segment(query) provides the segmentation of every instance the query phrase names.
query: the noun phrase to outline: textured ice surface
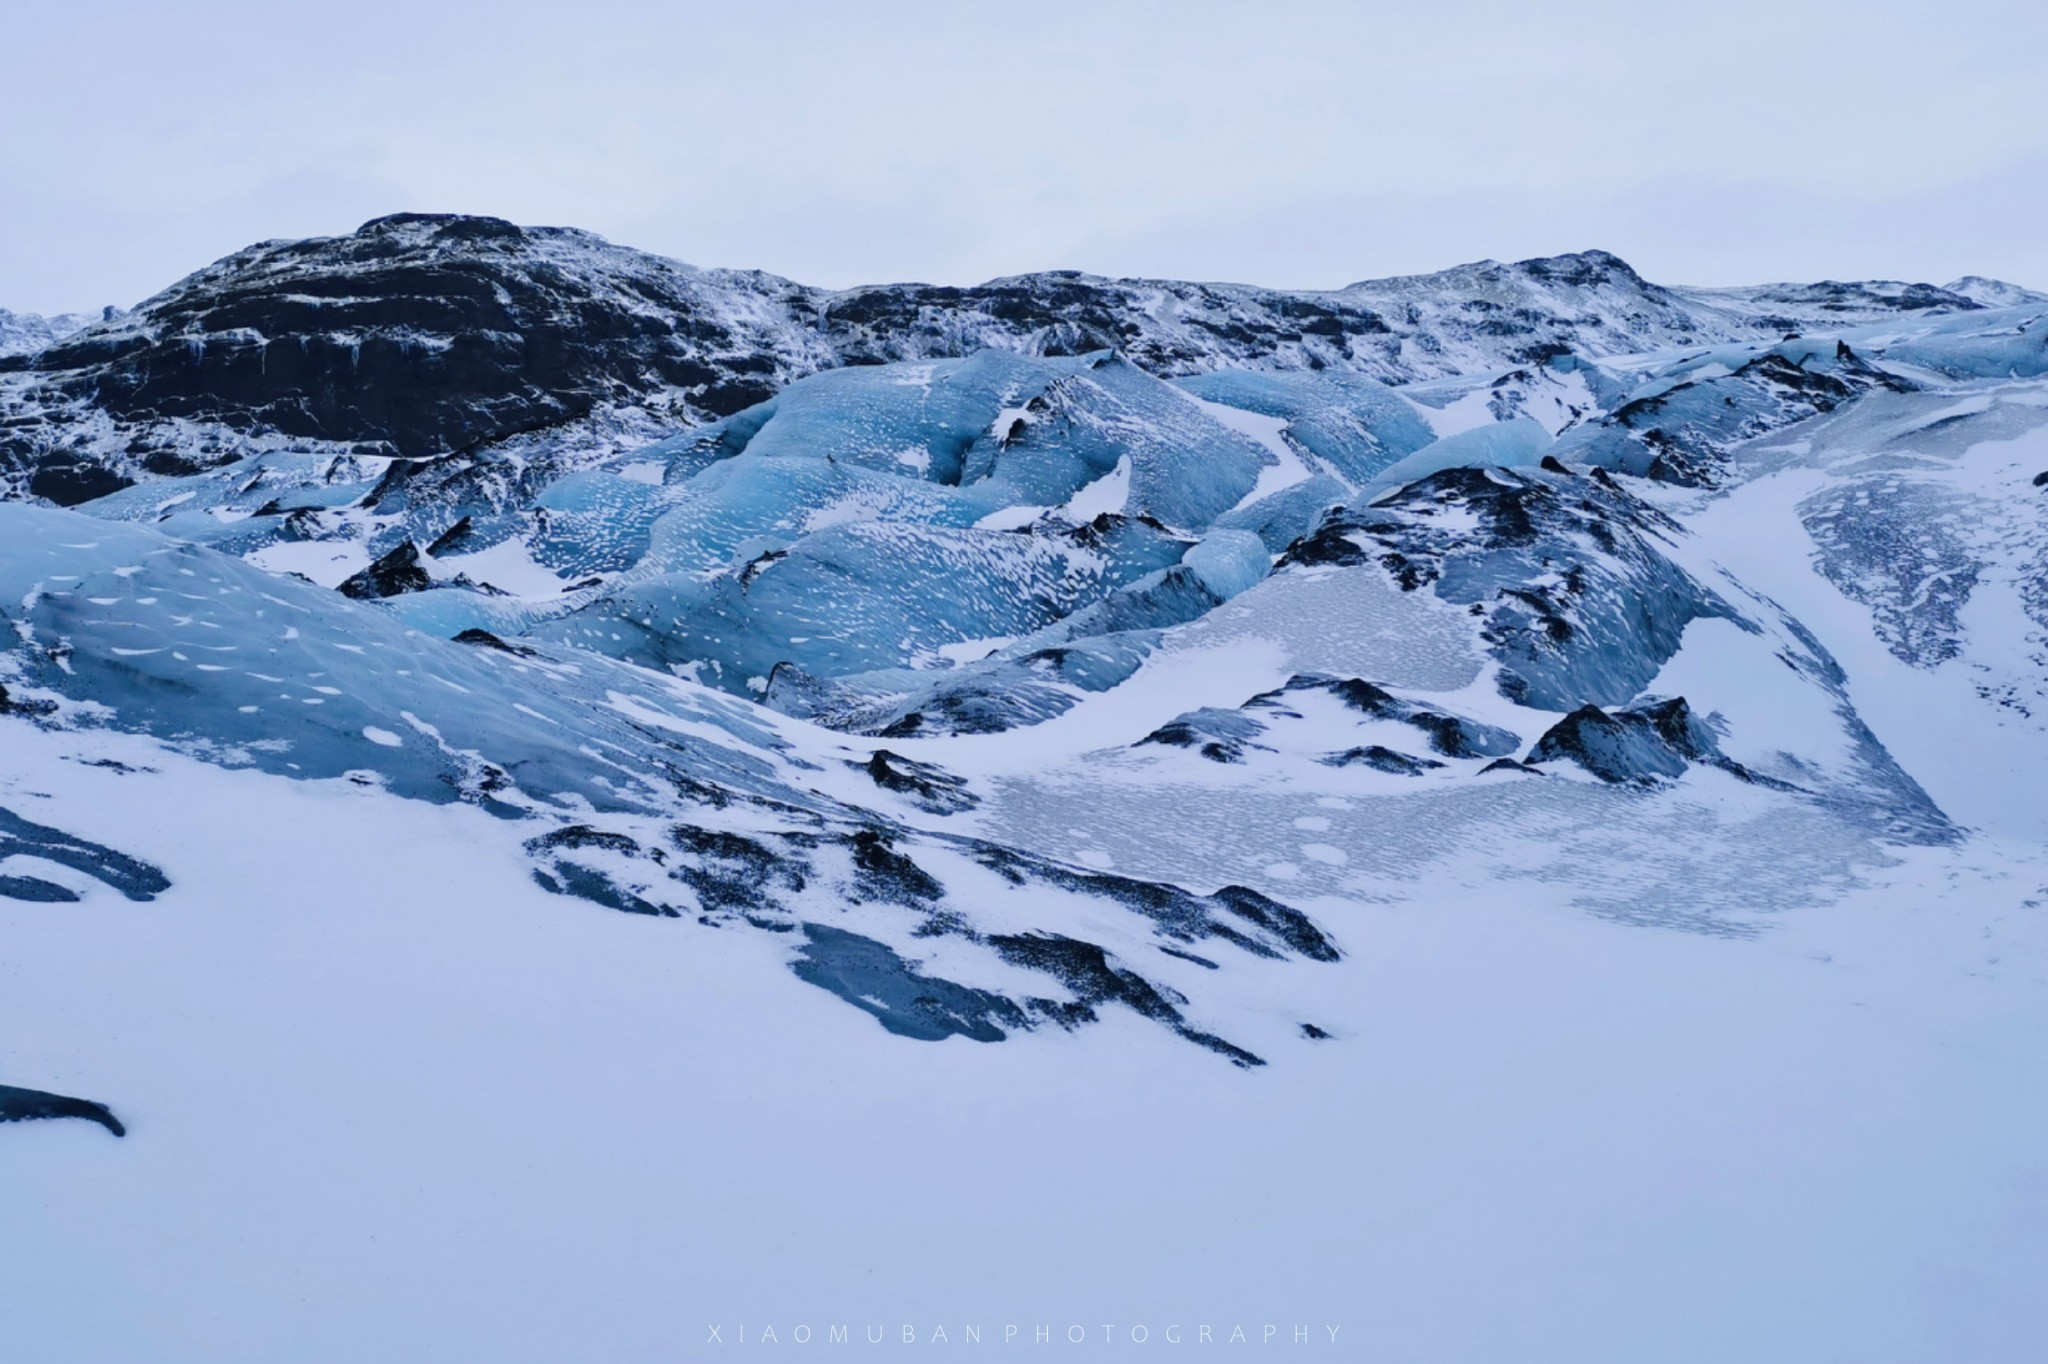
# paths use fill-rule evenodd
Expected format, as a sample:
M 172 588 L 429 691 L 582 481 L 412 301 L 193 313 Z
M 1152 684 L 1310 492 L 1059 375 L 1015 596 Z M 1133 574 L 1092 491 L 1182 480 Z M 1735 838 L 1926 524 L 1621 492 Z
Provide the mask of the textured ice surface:
M 1203 619 L 1222 598 L 1184 563 L 1149 575 L 1050 625 L 1019 638 L 967 641 L 953 650 L 960 658 L 951 669 L 886 669 L 826 679 L 784 665 L 771 675 L 764 702 L 773 708 L 842 729 L 871 734 L 986 733 L 1032 724 L 1065 712 L 1090 693 L 1107 691 L 1131 677 L 1168 628 Z
M 1930 325 L 1888 347 L 1886 354 L 1902 364 L 1922 367 L 1953 379 L 1997 379 L 2037 377 L 2048 372 L 2048 308 L 2036 303 L 1963 316 Z
M 901 476 L 838 463 L 823 456 L 767 458 L 744 455 L 705 470 L 685 484 L 667 489 L 644 556 L 634 563 L 635 578 L 664 573 L 704 574 L 788 545 L 810 532 L 862 521 L 883 521 L 965 529 L 1004 504 L 1000 500 Z
M 1068 830 L 1077 807 L 1094 811 L 1081 844 L 1127 875 L 1160 875 L 1169 867 L 1203 879 L 1238 877 L 1301 900 L 1325 896 L 1371 901 L 1438 878 L 1512 899 L 1522 879 L 1567 885 L 1580 905 L 1607 918 L 1729 935 L 1753 935 L 1769 914 L 1817 903 L 1878 858 L 1863 824 L 1787 803 L 1770 815 L 1744 813 L 1741 783 L 1718 774 L 1682 791 L 1652 793 L 1508 772 L 1455 784 L 1422 783 L 1357 769 L 1326 769 L 1327 778 L 1221 786 L 1203 776 L 1226 769 L 1203 763 L 1180 781 L 1144 780 L 1106 761 L 1081 772 L 1004 778 L 997 783 L 987 827 L 1006 840 L 1076 843 Z M 1307 850 L 1340 850 L 1341 860 Z
M 1960 614 L 1977 582 L 1982 567 L 1971 553 L 1966 535 L 1976 509 L 1973 498 L 1901 473 L 1872 475 L 1817 493 L 1802 505 L 1802 520 L 1820 549 L 1820 567 L 1845 594 L 1871 607 L 1876 628 L 1893 652 L 1907 662 L 1931 667 L 1960 652 Z
M 1219 599 L 1227 600 L 1249 589 L 1265 576 L 1271 565 L 1271 557 L 1259 536 L 1248 531 L 1226 529 L 1213 532 L 1188 551 L 1183 561 Z
M 1533 420 L 1521 417 L 1481 427 L 1440 439 L 1391 464 L 1367 480 L 1359 498 L 1364 502 L 1440 471 L 1456 468 L 1514 468 L 1536 465 L 1553 441 L 1549 433 Z
M 736 415 L 692 438 L 673 440 L 652 453 L 667 461 L 669 482 L 700 480 L 726 458 L 830 460 L 875 474 L 960 488 L 977 498 L 983 514 L 1010 505 L 1059 506 L 1127 461 L 1130 483 L 1125 504 L 1104 509 L 1154 515 L 1171 524 L 1198 529 L 1242 499 L 1268 458 L 1254 440 L 1207 416 L 1170 386 L 1108 352 L 1079 358 L 1029 358 L 1004 352 L 983 352 L 972 357 L 831 371 L 800 380 L 761 406 Z
M 1117 356 L 1091 357 L 1084 369 L 1054 378 L 1000 435 L 981 440 L 965 457 L 963 484 L 987 483 L 1006 490 L 1010 502 L 1041 505 L 1062 504 L 1091 482 L 1113 475 L 1122 466 L 1128 470 L 1128 489 L 1116 511 L 1151 516 L 1176 527 L 1199 530 L 1239 504 L 1256 486 L 1260 469 L 1274 458 L 1251 437 L 1214 419 L 1170 385 L 1164 384 Z
M 984 441 L 1006 439 L 1026 408 L 1059 378 L 1090 368 L 1094 361 L 1075 358 L 1032 359 L 1005 351 L 984 351 L 967 358 L 832 370 L 799 380 L 763 404 L 722 421 L 674 453 L 686 462 L 670 464 L 671 476 L 686 471 L 692 452 L 712 450 L 722 457 L 745 452 L 760 457 L 832 458 L 880 473 L 910 476 L 958 486 L 971 448 Z
M 542 629 L 541 634 L 596 651 L 662 666 L 703 668 L 702 680 L 734 690 L 759 692 L 779 663 L 824 677 L 943 661 L 947 650 L 979 640 L 1013 638 L 1042 628 L 1176 562 L 1187 552 L 1188 542 L 1143 522 L 1108 516 L 1078 529 L 1049 525 L 1016 531 L 939 528 L 898 521 L 859 521 L 828 526 L 795 540 L 785 549 L 765 549 L 740 569 L 707 577 L 678 572 L 653 578 L 631 577 L 590 607 Z
M 707 696 L 686 707 L 600 658 L 563 666 L 420 634 L 372 607 L 356 607 L 334 594 L 147 531 L 19 504 L 0 504 L 0 591 L 15 629 L 7 644 L 19 680 L 103 707 L 117 726 L 189 744 L 224 761 L 307 778 L 366 773 L 398 794 L 434 801 L 467 797 L 500 806 L 516 791 L 531 799 L 600 809 L 645 808 L 667 789 L 634 710 L 668 714 L 679 708 L 717 739 L 665 732 L 653 745 L 679 766 L 754 790 L 770 786 L 771 760 L 721 727 L 735 727 L 758 744 L 770 735 Z M 549 669 L 546 689 L 526 680 Z
M 1485 660 L 1471 629 L 1457 611 L 1429 594 L 1404 593 L 1376 568 L 1353 567 L 1287 571 L 1276 575 L 1168 639 L 1164 647 L 1170 651 L 1266 647 L 1276 648 L 1287 673 L 1371 674 L 1389 685 L 1444 691 L 1458 691 L 1479 677 Z
M 1228 370 L 1176 380 L 1179 386 L 1203 399 L 1285 420 L 1285 434 L 1353 486 L 1365 484 L 1387 466 L 1429 444 L 1437 437 L 1411 401 L 1390 387 L 1360 375 L 1337 372 L 1273 372 Z
M 1266 962 L 1294 955 L 1334 961 L 1337 949 L 1295 909 L 1223 882 L 1194 893 L 1172 884 L 1095 875 L 972 836 L 905 827 L 913 812 L 942 819 L 979 803 L 964 782 L 936 812 L 813 740 L 809 756 L 763 711 L 715 692 L 590 653 L 551 653 L 478 631 L 451 642 L 409 629 L 387 611 L 146 530 L 21 504 L 0 504 L 0 595 L 11 627 L 0 660 L 9 708 L 57 730 L 98 727 L 146 735 L 211 762 L 305 780 L 329 779 L 435 803 L 463 802 L 540 828 L 523 842 L 543 889 L 622 912 L 788 932 L 816 923 L 837 931 L 812 934 L 803 977 L 832 988 L 874 975 L 886 961 L 962 1000 L 984 998 L 1007 1030 L 1097 1022 L 1106 1007 L 1125 1007 L 1242 1066 L 1262 1059 L 1200 1025 L 1191 991 L 1127 960 L 1156 954 L 1155 942 L 1204 944 Z M 5 854 L 54 859 L 145 890 L 153 870 L 25 822 Z M 938 975 L 929 972 L 933 939 L 949 939 Z M 46 900 L 39 886 L 23 876 L 12 888 Z M 987 1028 L 966 1022 L 954 1030 L 988 1038 Z M 904 767 L 936 783 L 938 767 Z M 920 1037 L 940 1034 L 889 1018 Z M 1185 544 L 1159 538 L 1176 558 Z

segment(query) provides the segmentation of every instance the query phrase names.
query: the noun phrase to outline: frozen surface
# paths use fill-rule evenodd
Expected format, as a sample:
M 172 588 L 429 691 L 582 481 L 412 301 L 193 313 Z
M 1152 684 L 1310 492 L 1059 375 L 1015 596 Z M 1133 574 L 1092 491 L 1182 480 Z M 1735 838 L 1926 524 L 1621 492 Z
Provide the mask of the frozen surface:
M 1599 252 L 1302 294 L 1066 275 L 828 294 L 478 219 L 400 218 L 340 242 L 253 247 L 0 379 L 11 471 L 82 506 L 0 500 L 0 1235 L 0 1339 L 32 1359 L 692 1359 L 872 1328 L 927 1344 L 1084 1323 L 1093 1356 L 1151 1357 L 1169 1328 L 1340 1330 L 1324 1358 L 2020 1361 L 2048 1329 L 2048 1090 L 2048 384 L 2041 295 L 1989 280 L 1664 290 Z M 514 365 L 495 397 L 394 412 L 390 440 L 240 424 L 223 393 L 140 417 L 79 394 L 197 367 L 259 390 L 310 294 L 269 298 L 278 336 L 223 335 L 208 290 L 371 286 L 356 256 L 384 241 L 398 265 L 545 286 L 516 321 L 535 337 L 586 305 L 581 369 L 543 393 Z M 373 377 L 397 347 L 433 374 L 456 339 L 383 322 L 361 330 Z M 469 444 L 437 437 L 520 412 L 559 416 Z
M 705 1356 L 709 1326 L 791 1329 L 981 1327 L 992 1345 L 1006 1323 L 1169 1325 L 1314 1322 L 1406 1358 L 1490 1361 L 1543 1339 L 1588 1359 L 2025 1357 L 2042 1329 L 2042 1186 L 2043 864 L 2014 844 L 1916 853 L 1799 903 L 1756 896 L 1752 936 L 1660 932 L 1571 911 L 1559 896 L 1615 851 L 1595 841 L 1510 880 L 1447 860 L 1347 907 L 1336 922 L 1367 949 L 1292 996 L 1287 1014 L 1332 1033 L 1252 1078 L 1133 1020 L 1026 1046 L 904 1040 L 783 970 L 774 938 L 679 927 L 562 901 L 531 883 L 509 827 L 463 805 L 424 807 L 360 787 L 222 770 L 129 738 L 49 735 L 3 720 L 10 759 L 0 798 L 163 862 L 176 885 L 148 906 L 103 889 L 64 909 L 7 904 L 6 1073 L 116 1100 L 127 1139 L 76 1122 L 7 1126 L 0 1179 L 15 1256 L 0 1292 L 14 1343 L 42 1359 L 350 1359 L 420 1351 L 511 1361 Z M 1400 829 L 1353 830 L 1370 811 L 1275 795 L 1266 855 L 1319 867 L 1298 845 L 1383 848 Z M 1701 812 L 1675 805 L 1624 822 L 1632 851 L 1695 828 Z M 1737 825 L 1758 864 L 1810 830 Z M 689 1158 L 650 1158 L 652 1132 Z M 972 1203 L 977 1235 L 959 1237 L 960 1203 Z M 1473 1311 L 1473 1276 L 1500 1287 Z M 1089 1354 L 1141 1358 L 1127 1340 Z

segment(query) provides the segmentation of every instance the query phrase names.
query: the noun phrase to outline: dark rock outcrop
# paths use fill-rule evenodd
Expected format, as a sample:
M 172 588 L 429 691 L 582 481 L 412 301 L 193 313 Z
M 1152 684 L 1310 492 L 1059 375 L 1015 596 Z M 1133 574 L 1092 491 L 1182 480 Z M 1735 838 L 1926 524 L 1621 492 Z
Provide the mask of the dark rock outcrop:
M 601 401 L 669 385 L 689 391 L 706 413 L 737 411 L 771 392 L 758 378 L 776 366 L 744 341 L 705 307 L 688 269 L 569 229 L 522 228 L 496 218 L 399 213 L 369 222 L 347 237 L 258 244 L 187 278 L 116 322 L 85 330 L 38 354 L 34 363 L 62 393 L 86 395 L 118 420 L 201 419 L 319 440 L 381 442 L 397 455 L 416 457 L 459 449 L 584 415 Z
M 866 773 L 877 786 L 904 796 L 921 808 L 935 814 L 954 814 L 973 808 L 981 802 L 963 779 L 932 764 L 915 761 L 886 749 L 877 749 L 867 762 L 850 764 Z
M 106 1105 L 93 1101 L 0 1084 L 0 1123 L 48 1119 L 76 1118 L 99 1124 L 116 1137 L 126 1136 L 125 1126 Z
M 416 546 L 410 540 L 402 542 L 364 569 L 344 580 L 338 590 L 344 595 L 361 600 L 398 596 L 431 588 L 434 582 L 421 563 L 421 557 Z
M 1700 617 L 1738 618 L 1726 602 L 1694 579 L 1665 552 L 1665 543 L 1680 533 L 1678 523 L 1597 470 L 1591 479 L 1533 469 L 1456 467 L 1428 475 L 1361 508 L 1338 507 L 1282 555 L 1281 565 L 1378 565 L 1404 592 L 1425 590 L 1473 615 L 1486 648 L 1502 666 L 1498 686 L 1510 700 L 1560 712 L 1586 704 L 1615 706 L 1638 694 L 1677 649 L 1687 624 Z
M 1032 1001 L 1035 1006 L 1068 1028 L 1097 1019 L 1096 1006 L 1110 1002 L 1121 1003 L 1142 1016 L 1166 1025 L 1179 1035 L 1248 1069 L 1265 1064 L 1262 1058 L 1219 1037 L 1189 1026 L 1181 1012 L 1185 997 L 1156 985 L 1115 962 L 1100 946 L 1055 934 L 995 935 L 989 942 L 1007 961 L 1052 975 L 1066 985 L 1076 998 L 1072 1002 Z
M 1419 730 L 1436 753 L 1453 758 L 1495 757 L 1514 752 L 1520 741 L 1513 732 L 1456 715 L 1431 705 L 1398 697 L 1373 683 L 1357 678 L 1340 678 L 1314 674 L 1300 674 L 1275 691 L 1259 695 L 1247 703 L 1247 709 L 1277 710 L 1285 706 L 1292 695 L 1322 691 L 1342 701 L 1347 707 L 1370 718 L 1393 721 Z
M 4 685 L 0 685 L 0 716 L 12 715 L 27 717 L 40 717 L 52 714 L 58 709 L 54 702 L 13 697 Z
M 1717 767 L 1752 783 L 1762 779 L 1721 754 L 1713 731 L 1693 713 L 1683 697 L 1641 702 L 1610 713 L 1589 705 L 1566 716 L 1543 735 L 1532 748 L 1526 760 L 1530 764 L 1572 760 L 1602 780 L 1613 783 L 1647 784 L 1682 775 L 1692 763 Z
M 1326 765 L 1336 767 L 1363 765 L 1391 774 L 1412 776 L 1445 766 L 1443 762 L 1408 755 L 1381 745 L 1354 746 L 1320 760 Z
M 1221 763 L 1243 762 L 1247 748 L 1261 748 L 1251 741 L 1263 731 L 1263 725 L 1257 720 L 1238 711 L 1204 708 L 1183 715 L 1154 730 L 1136 742 L 1134 746 L 1157 745 L 1191 749 L 1210 761 Z

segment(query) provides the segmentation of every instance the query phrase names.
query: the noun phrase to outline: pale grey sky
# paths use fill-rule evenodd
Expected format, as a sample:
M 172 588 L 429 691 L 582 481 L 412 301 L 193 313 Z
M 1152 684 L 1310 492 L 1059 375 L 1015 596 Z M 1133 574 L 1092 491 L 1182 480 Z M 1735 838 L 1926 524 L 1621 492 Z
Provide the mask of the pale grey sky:
M 2048 288 L 2048 5 L 1977 0 L 1930 3 L 1498 3 L 1123 2 L 519 3 L 112 3 L 0 0 L 0 306 L 46 312 L 130 303 L 254 239 L 340 233 L 392 210 L 454 210 L 577 227 L 698 264 L 758 267 L 824 286 L 916 278 L 957 284 L 1044 267 L 1328 288 L 1354 279 L 1597 246 L 1618 252 L 1655 280 L 1691 283 L 1881 276 L 1941 281 L 1972 271 Z

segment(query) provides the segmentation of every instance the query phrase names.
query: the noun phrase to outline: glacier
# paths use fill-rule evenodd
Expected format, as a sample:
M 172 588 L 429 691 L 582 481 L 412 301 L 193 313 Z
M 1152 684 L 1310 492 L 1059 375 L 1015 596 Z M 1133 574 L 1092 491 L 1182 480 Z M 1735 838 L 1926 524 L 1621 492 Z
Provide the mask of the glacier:
M 657 1269 L 687 1256 L 690 1298 L 773 1312 L 777 1268 L 825 1298 L 888 1218 L 922 1287 L 905 1311 L 991 1310 L 1007 1243 L 1074 1268 L 1069 1290 L 1119 1264 L 1159 1262 L 1143 1306 L 1295 1283 L 1382 1314 L 1392 1337 L 1425 1344 L 1455 1298 L 1438 1258 L 1379 1253 L 1314 1209 L 1373 1209 L 1393 1248 L 1458 1244 L 1493 1279 L 1555 1255 L 1554 1290 L 1581 1311 L 1596 1268 L 1730 1358 L 1842 1337 L 1867 1358 L 1913 1359 L 1924 1319 L 1991 1359 L 2040 1322 L 2017 1286 L 2048 1264 L 2038 1211 L 2048 804 L 2048 297 L 1993 280 L 1667 288 L 1598 251 L 1303 292 L 1073 275 L 831 291 L 647 257 L 580 231 L 402 214 L 346 235 L 239 251 L 127 312 L 36 333 L 0 360 L 0 912 L 8 927 L 0 1028 L 0 1193 L 41 1247 L 8 1312 L 39 1345 L 99 1300 L 81 1272 L 138 1217 L 162 1238 L 207 1199 L 231 1212 L 149 1301 L 190 1342 L 227 1291 L 300 1302 L 288 1235 L 239 1231 L 269 1198 L 351 1238 L 401 1224 L 411 1283 L 452 1282 L 487 1321 L 450 1334 L 510 1360 L 571 1348 L 496 1278 L 484 1244 L 562 1237 L 563 1292 L 620 1358 L 656 1348 Z M 987 1204 L 988 1236 L 886 1198 L 917 1178 Z M 1892 1291 L 1924 1253 L 1948 1256 L 1990 1289 Z M 782 1176 L 753 1211 L 716 1190 L 723 1170 L 764 1160 Z M 745 1229 L 846 1205 L 793 1250 Z M 1707 1308 L 1772 1301 L 1790 1334 L 1765 1338 Z M 1653 1246 L 1640 1266 L 1555 1239 L 1557 1227 Z M 1822 1301 L 1792 1291 L 1834 1263 L 1877 1267 Z M 291 1163 L 321 1129 L 366 1144 L 319 1146 L 331 1197 Z M 394 1314 L 407 1290 L 351 1272 L 346 1290 Z M 312 1310 L 279 1305 L 253 1336 L 277 1347 Z M 1213 1218 L 1241 1229 L 1243 1255 L 1214 1256 Z M 1668 1227 L 1705 1247 L 1680 1265 Z

